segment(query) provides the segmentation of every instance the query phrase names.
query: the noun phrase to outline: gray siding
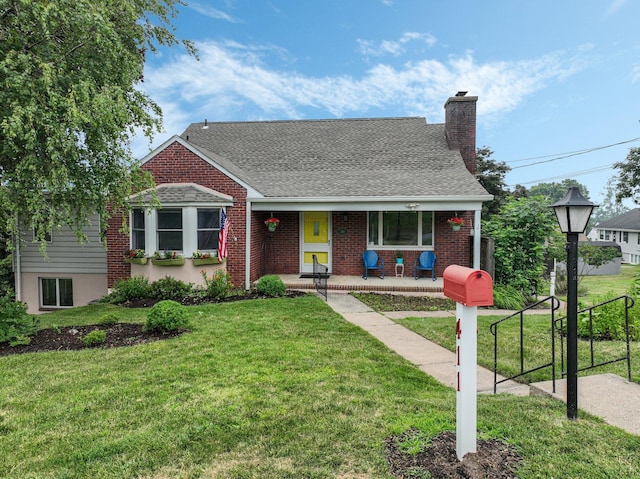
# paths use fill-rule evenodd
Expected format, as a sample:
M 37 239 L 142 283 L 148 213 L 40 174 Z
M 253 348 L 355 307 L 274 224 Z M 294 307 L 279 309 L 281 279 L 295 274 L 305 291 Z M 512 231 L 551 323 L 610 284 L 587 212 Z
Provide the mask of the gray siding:
M 22 231 L 22 241 L 20 247 L 20 263 L 22 272 L 31 273 L 37 272 L 50 274 L 91 273 L 107 273 L 106 252 L 100 240 L 98 217 L 93 217 L 91 226 L 85 229 L 88 240 L 84 245 L 80 245 L 76 237 L 69 228 L 64 227 L 59 231 L 52 231 L 52 242 L 47 245 L 46 258 L 41 254 L 38 243 L 32 242 L 33 234 L 28 230 Z

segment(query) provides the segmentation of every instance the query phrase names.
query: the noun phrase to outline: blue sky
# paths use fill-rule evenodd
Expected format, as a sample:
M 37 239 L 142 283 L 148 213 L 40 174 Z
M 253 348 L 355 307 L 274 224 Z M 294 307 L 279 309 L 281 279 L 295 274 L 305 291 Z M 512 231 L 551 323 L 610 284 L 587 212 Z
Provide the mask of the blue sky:
M 339 118 L 422 116 L 430 123 L 443 123 L 445 99 L 461 90 L 478 97 L 477 147 L 487 146 L 494 151 L 493 158 L 515 168 L 506 178 L 509 185 L 556 181 L 571 177 L 588 187 L 593 201 L 600 202 L 607 180 L 615 174 L 611 164 L 625 159 L 631 147 L 640 147 L 640 37 L 638 30 L 640 3 L 634 0 L 439 1 L 423 0 L 197 0 L 182 8 L 175 24 L 177 37 L 193 40 L 199 49 L 199 62 L 189 56 L 180 48 L 163 49 L 148 59 L 143 87 L 164 110 L 165 132 L 154 139 L 155 147 L 193 122 Z M 149 150 L 136 141 L 133 152 L 142 157 Z M 558 159 L 568 154 L 595 149 L 589 152 Z

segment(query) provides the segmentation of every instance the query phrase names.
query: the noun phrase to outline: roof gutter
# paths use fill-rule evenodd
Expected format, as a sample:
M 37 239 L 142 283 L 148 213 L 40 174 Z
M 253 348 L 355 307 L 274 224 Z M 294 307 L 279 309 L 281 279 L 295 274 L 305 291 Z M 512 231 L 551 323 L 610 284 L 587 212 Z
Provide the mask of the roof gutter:
M 474 195 L 472 196 L 435 196 L 413 197 L 350 197 L 316 198 L 307 197 L 301 198 L 280 197 L 260 198 L 251 198 L 253 211 L 285 210 L 292 211 L 370 211 L 374 210 L 417 211 L 481 210 L 483 202 L 492 200 L 493 195 Z

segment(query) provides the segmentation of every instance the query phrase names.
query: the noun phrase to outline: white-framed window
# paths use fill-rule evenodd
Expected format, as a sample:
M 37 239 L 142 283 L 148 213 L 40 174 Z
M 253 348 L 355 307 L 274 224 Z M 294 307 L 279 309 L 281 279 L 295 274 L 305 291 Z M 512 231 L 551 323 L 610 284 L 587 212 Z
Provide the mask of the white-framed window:
M 218 240 L 220 228 L 220 208 L 197 208 L 197 248 L 201 251 L 209 251 L 216 250 L 218 246 Z
M 622 232 L 622 240 L 624 243 L 628 243 L 629 241 L 629 233 L 627 232 Z
M 40 306 L 43 308 L 56 308 L 73 307 L 73 286 L 72 279 L 68 278 L 40 278 Z
M 145 213 L 144 209 L 139 208 L 135 208 L 132 210 L 131 221 L 131 243 L 132 249 L 140 249 L 144 250 L 146 245 L 145 234 Z
M 611 235 L 611 231 L 609 230 L 605 230 L 605 235 L 604 239 L 608 241 L 609 239 L 610 241 Z
M 368 244 L 371 246 L 381 247 L 388 246 L 392 247 L 405 246 L 433 247 L 433 227 L 434 215 L 432 211 L 372 211 L 368 213 Z
M 604 230 L 600 229 L 599 232 L 599 238 L 600 240 L 604 240 L 604 235 L 605 237 Z
M 161 251 L 181 251 L 184 249 L 183 238 L 183 215 L 182 208 L 167 208 L 165 209 L 157 210 L 157 228 L 156 233 L 157 249 Z

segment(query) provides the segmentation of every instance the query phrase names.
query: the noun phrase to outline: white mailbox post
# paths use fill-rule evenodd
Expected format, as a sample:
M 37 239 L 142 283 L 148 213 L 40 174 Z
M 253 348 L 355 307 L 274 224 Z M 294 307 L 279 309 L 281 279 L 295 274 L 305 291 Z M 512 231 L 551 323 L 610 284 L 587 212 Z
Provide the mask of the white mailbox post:
M 484 271 L 456 265 L 452 265 L 444 270 L 444 295 L 456 302 L 456 376 L 457 393 L 456 398 L 456 451 L 458 459 L 462 460 L 466 453 L 476 453 L 477 429 L 477 306 L 488 306 L 493 305 L 493 292 L 491 276 Z

